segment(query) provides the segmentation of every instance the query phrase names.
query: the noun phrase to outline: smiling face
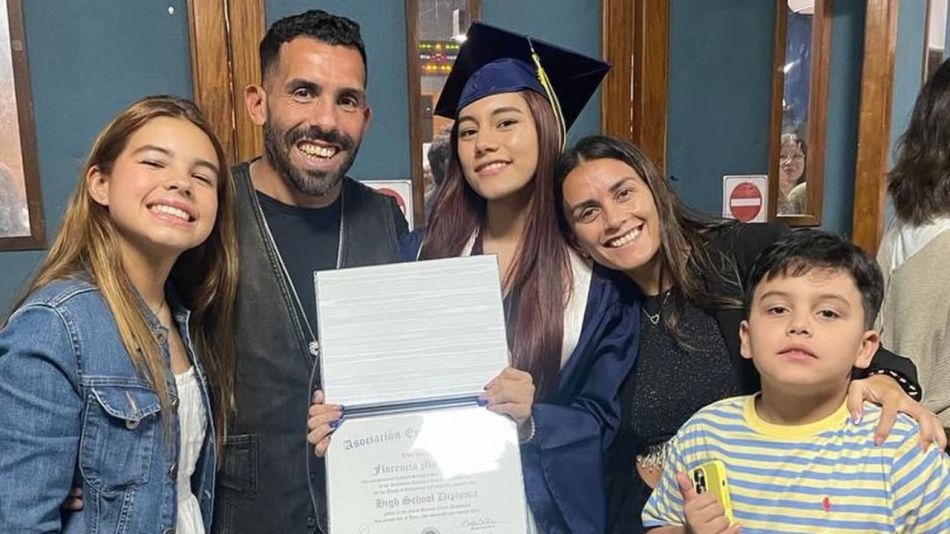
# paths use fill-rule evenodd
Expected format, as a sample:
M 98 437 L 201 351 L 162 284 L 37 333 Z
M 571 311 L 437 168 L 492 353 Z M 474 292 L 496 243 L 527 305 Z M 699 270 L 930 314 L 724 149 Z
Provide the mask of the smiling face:
M 518 93 L 502 93 L 483 98 L 468 105 L 460 111 L 457 126 L 458 133 L 457 154 L 466 181 L 478 195 L 489 201 L 505 199 L 528 192 L 538 165 L 539 151 L 538 135 L 536 123 L 525 99 Z
M 787 191 L 794 187 L 802 176 L 804 172 L 805 162 L 805 155 L 797 138 L 783 136 L 780 152 L 780 183 L 783 191 Z
M 159 117 L 149 121 L 132 135 L 108 172 L 97 166 L 91 167 L 86 177 L 90 194 L 95 202 L 108 208 L 110 218 L 118 232 L 123 253 L 135 253 L 140 256 L 160 260 L 177 258 L 182 252 L 200 245 L 210 235 L 217 215 L 219 172 L 217 154 L 211 141 L 203 131 L 186 120 L 168 117 Z
M 365 92 L 365 69 L 361 55 L 356 48 L 332 45 L 307 37 L 298 37 L 281 45 L 278 61 L 265 75 L 265 88 L 250 87 L 247 94 L 247 102 L 252 118 L 263 127 L 267 160 L 284 180 L 289 182 L 298 191 L 307 195 L 320 196 L 337 193 L 342 178 L 353 163 L 371 115 Z
M 594 159 L 580 163 L 565 178 L 563 184 L 563 210 L 580 247 L 599 263 L 607 267 L 633 274 L 638 272 L 654 275 L 659 261 L 660 239 L 659 217 L 653 194 L 644 179 L 628 164 L 616 159 Z
M 790 391 L 806 387 L 815 392 L 843 391 L 847 388 L 852 367 L 866 368 L 877 349 L 879 336 L 875 331 L 866 329 L 862 296 L 852 276 L 846 271 L 839 269 L 814 268 L 799 276 L 776 275 L 769 280 L 766 275 L 755 289 L 750 307 L 748 320 L 742 322 L 740 329 L 741 353 L 744 358 L 752 359 L 765 384 Z

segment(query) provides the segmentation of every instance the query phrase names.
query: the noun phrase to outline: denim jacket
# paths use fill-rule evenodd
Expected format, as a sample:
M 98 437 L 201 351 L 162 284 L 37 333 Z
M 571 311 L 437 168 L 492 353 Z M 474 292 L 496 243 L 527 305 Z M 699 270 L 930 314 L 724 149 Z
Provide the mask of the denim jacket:
M 0 501 L 0 532 L 164 533 L 174 531 L 177 508 L 176 481 L 180 423 L 173 412 L 171 419 L 172 438 L 165 438 L 157 393 L 135 368 L 121 340 L 110 309 L 98 289 L 86 281 L 70 279 L 53 282 L 37 290 L 11 316 L 6 327 L 0 330 Z M 210 526 L 214 484 L 215 457 L 207 381 L 196 360 L 188 329 L 189 310 L 172 305 L 173 316 L 197 376 L 208 418 L 208 430 L 192 480 L 192 490 L 198 498 L 206 530 Z M 60 509 L 71 486 L 83 488 L 84 510 L 66 514 Z M 157 341 L 168 356 L 167 332 L 153 315 L 147 314 Z M 166 383 L 174 410 L 178 404 L 174 378 L 169 365 L 166 369 Z

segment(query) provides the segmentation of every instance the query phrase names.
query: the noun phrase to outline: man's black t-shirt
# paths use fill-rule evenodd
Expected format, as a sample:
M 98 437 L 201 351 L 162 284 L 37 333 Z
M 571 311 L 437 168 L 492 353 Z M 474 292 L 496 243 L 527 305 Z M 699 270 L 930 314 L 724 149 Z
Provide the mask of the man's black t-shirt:
M 297 292 L 302 308 L 315 335 L 317 331 L 316 322 L 316 308 L 313 278 L 314 271 L 336 269 L 339 247 L 342 201 L 338 198 L 328 206 L 321 208 L 310 208 L 287 205 L 258 191 L 257 193 L 264 216 L 292 283 Z

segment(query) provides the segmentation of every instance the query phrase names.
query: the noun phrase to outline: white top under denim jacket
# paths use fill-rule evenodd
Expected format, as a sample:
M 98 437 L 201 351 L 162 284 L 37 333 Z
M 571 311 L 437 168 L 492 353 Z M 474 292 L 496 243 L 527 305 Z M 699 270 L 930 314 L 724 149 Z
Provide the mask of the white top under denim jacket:
M 167 367 L 166 384 L 172 400 L 171 439 L 164 437 L 158 397 L 148 380 L 137 372 L 123 345 L 109 307 L 96 287 L 86 281 L 69 279 L 53 282 L 31 294 L 0 332 L 0 523 L 4 532 L 62 531 L 66 533 L 169 533 L 176 527 L 178 462 L 180 445 L 177 390 L 171 368 Z M 189 311 L 180 306 L 170 291 L 169 302 L 174 320 L 194 367 L 208 429 L 194 466 L 190 489 L 197 498 L 205 530 L 210 528 L 214 483 L 214 433 L 206 378 L 196 359 L 188 328 Z M 60 509 L 70 488 L 79 485 L 83 491 L 84 509 L 80 512 L 64 512 Z M 168 356 L 167 332 L 150 312 L 147 316 L 157 341 Z

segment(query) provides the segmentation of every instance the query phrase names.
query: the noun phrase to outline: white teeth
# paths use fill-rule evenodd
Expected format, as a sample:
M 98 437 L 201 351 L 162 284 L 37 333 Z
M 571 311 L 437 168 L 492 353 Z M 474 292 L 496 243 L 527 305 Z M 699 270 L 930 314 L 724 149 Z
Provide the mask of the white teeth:
M 507 165 L 507 163 L 503 162 L 494 162 L 480 168 L 479 171 L 490 171 L 494 170 L 499 169 Z
M 642 228 L 638 227 L 623 235 L 617 238 L 611 240 L 607 242 L 607 246 L 611 248 L 618 248 L 623 246 L 633 241 L 641 234 Z
M 313 157 L 328 159 L 334 156 L 339 151 L 333 147 L 324 147 L 307 143 L 298 144 L 299 149 L 307 155 Z
M 151 207 L 151 211 L 155 212 L 164 213 L 176 217 L 185 221 L 189 221 L 190 217 L 187 212 L 177 208 L 170 206 L 160 204 L 156 204 Z

